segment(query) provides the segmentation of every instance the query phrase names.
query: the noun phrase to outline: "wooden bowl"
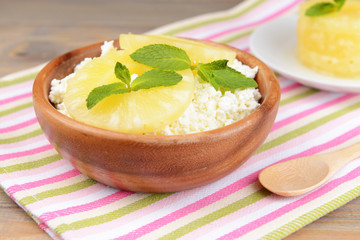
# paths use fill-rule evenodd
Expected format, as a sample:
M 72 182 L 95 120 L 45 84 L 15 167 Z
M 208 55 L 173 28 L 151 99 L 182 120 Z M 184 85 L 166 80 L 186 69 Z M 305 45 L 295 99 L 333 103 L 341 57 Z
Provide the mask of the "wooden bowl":
M 159 136 L 130 134 L 106 130 L 87 125 L 72 119 L 58 112 L 48 99 L 51 80 L 55 78 L 60 79 L 73 72 L 75 66 L 85 58 L 99 56 L 101 52 L 100 46 L 104 43 L 98 43 L 71 51 L 55 59 L 46 65 L 36 77 L 33 87 L 34 108 L 40 125 L 44 133 L 55 149 L 77 169 L 88 176 L 102 183 L 125 190 L 141 192 L 175 192 L 200 186 L 216 180 L 232 172 L 248 159 L 264 141 L 270 131 L 277 113 L 280 97 L 280 87 L 274 74 L 266 65 L 252 55 L 237 49 L 222 45 L 236 51 L 238 60 L 252 67 L 258 66 L 259 70 L 256 77 L 262 97 L 260 107 L 250 115 L 235 123 L 215 130 L 192 134 L 175 136 Z M 221 45 L 213 42 L 204 42 L 211 45 Z

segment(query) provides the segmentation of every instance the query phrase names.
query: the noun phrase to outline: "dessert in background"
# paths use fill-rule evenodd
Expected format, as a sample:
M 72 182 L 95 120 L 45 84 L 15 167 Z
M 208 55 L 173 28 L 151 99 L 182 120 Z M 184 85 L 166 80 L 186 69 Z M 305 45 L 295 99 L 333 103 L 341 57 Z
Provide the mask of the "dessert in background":
M 297 30 L 297 40 L 298 38 L 297 53 L 298 57 L 303 64 L 310 68 L 327 75 L 343 78 L 360 78 L 360 1 L 356 0 L 340 0 L 336 1 L 316 0 L 302 2 L 300 9 Z

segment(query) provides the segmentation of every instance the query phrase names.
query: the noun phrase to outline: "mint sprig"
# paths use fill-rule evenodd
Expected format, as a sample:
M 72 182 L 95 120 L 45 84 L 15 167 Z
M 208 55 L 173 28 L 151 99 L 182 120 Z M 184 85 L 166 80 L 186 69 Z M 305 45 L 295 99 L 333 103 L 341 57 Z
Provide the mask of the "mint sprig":
M 86 105 L 89 110 L 92 108 L 103 99 L 115 94 L 122 94 L 127 93 L 133 91 L 137 91 L 141 89 L 147 89 L 155 87 L 166 86 L 170 86 L 175 85 L 182 80 L 182 76 L 174 71 L 170 70 L 154 69 L 146 72 L 131 82 L 131 78 L 130 73 L 127 67 L 119 62 L 117 62 L 114 68 L 114 73 L 118 80 L 122 82 L 117 82 L 105 85 L 100 86 L 93 89 L 89 94 L 86 100 Z
M 185 69 L 197 70 L 198 75 L 205 81 L 210 83 L 216 90 L 233 90 L 241 88 L 256 87 L 258 86 L 255 80 L 247 77 L 234 69 L 227 66 L 228 60 L 224 59 L 218 60 L 208 63 L 200 63 L 196 65 L 191 65 L 190 59 L 184 50 L 176 47 L 164 44 L 153 44 L 140 48 L 129 56 L 135 61 L 155 68 L 146 72 L 132 81 L 129 69 L 124 65 L 119 62 L 117 62 L 114 68 L 114 73 L 119 82 L 114 83 L 97 87 L 90 92 L 86 100 L 88 109 L 92 108 L 103 99 L 114 94 L 121 94 L 139 90 L 162 86 L 166 87 L 175 85 L 182 80 L 182 75 L 174 71 L 187 70 Z
M 338 11 L 340 11 L 343 6 L 345 2 L 345 0 L 333 0 L 334 2 L 335 3 L 329 2 L 320 2 L 315 4 L 310 7 L 305 11 L 305 15 L 311 17 L 315 17 L 324 15 Z
M 142 47 L 129 56 L 135 61 L 149 66 L 149 67 L 171 70 L 184 70 L 190 68 L 191 62 L 188 56 L 185 51 L 179 48 L 172 46 L 164 44 L 153 44 Z
M 257 83 L 254 79 L 248 78 L 243 74 L 239 72 L 234 69 L 227 66 L 227 60 L 220 60 L 205 64 L 200 64 L 198 67 L 198 73 L 201 78 L 205 81 L 210 83 L 218 91 L 220 87 L 226 90 L 233 90 L 241 88 L 258 87 Z

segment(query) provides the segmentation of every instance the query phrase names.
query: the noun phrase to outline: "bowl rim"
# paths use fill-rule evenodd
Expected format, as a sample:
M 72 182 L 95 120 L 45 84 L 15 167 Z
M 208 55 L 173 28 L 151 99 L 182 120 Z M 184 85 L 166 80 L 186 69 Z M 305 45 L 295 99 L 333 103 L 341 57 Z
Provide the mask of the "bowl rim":
M 96 136 L 99 138 L 105 137 L 109 139 L 119 139 L 145 143 L 158 143 L 160 142 L 165 144 L 187 142 L 196 142 L 210 140 L 213 135 L 225 137 L 233 132 L 250 124 L 250 120 L 261 116 L 261 112 L 267 112 L 276 107 L 277 112 L 280 99 L 280 87 L 276 77 L 272 70 L 260 60 L 252 55 L 242 50 L 220 43 L 215 43 L 210 41 L 190 39 L 190 40 L 199 41 L 207 44 L 220 46 L 234 50 L 238 59 L 239 52 L 246 57 L 256 61 L 256 66 L 260 67 L 254 79 L 256 79 L 260 71 L 265 71 L 271 74 L 269 94 L 265 95 L 261 94 L 260 105 L 257 109 L 247 116 L 231 124 L 218 128 L 201 132 L 190 133 L 181 135 L 149 135 L 118 132 L 104 129 L 81 122 L 71 118 L 59 112 L 50 101 L 49 96 L 49 92 L 44 84 L 49 84 L 49 91 L 51 87 L 50 84 L 51 80 L 47 80 L 46 72 L 52 72 L 54 67 L 59 67 L 57 63 L 70 58 L 84 51 L 95 48 L 99 48 L 103 45 L 104 41 L 78 48 L 63 54 L 55 58 L 45 65 L 35 78 L 33 85 L 33 95 L 34 107 L 38 106 L 38 111 L 57 122 L 66 125 L 74 130 L 86 133 L 86 135 Z M 246 65 L 247 63 L 242 63 Z

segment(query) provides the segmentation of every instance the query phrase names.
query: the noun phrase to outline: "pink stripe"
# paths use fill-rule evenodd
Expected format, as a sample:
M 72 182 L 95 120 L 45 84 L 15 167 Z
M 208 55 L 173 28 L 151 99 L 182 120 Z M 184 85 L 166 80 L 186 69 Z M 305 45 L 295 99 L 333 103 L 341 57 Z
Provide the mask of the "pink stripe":
M 328 131 L 328 129 L 332 129 L 337 127 L 347 122 L 345 120 L 350 120 L 354 118 L 358 117 L 359 114 L 356 110 L 351 113 L 336 119 L 321 126 L 307 133 L 306 133 L 299 137 L 296 137 L 284 143 L 255 155 L 251 159 L 251 161 L 247 161 L 242 165 L 242 169 L 244 169 L 251 165 L 258 163 L 259 161 L 263 161 L 269 156 L 274 156 L 279 155 L 279 153 L 285 150 L 291 149 L 303 142 L 309 141 L 309 139 L 314 139 L 322 135 Z M 360 133 L 353 130 L 354 136 L 359 135 Z
M 220 226 L 224 226 L 232 222 L 238 221 L 239 222 L 243 221 L 244 220 L 240 218 L 243 218 L 257 211 L 261 211 L 264 208 L 276 202 L 282 201 L 282 197 L 279 196 L 275 194 L 273 194 L 256 202 L 226 216 L 218 219 L 205 225 L 182 237 L 179 239 L 183 240 L 190 239 L 188 240 L 197 239 L 205 235 L 204 234 L 204 233 L 208 233 L 212 231 L 216 231 Z
M 279 75 L 278 77 L 277 75 L 277 78 L 279 82 L 281 88 L 285 88 L 295 83 L 293 82 L 295 81 L 292 81 L 283 77 L 284 76 Z
M 223 20 L 219 22 L 212 23 L 207 25 L 182 32 L 176 35 L 184 37 L 200 38 L 203 38 L 203 35 L 221 31 L 231 26 L 235 26 L 239 25 L 239 23 L 255 21 L 260 17 L 263 17 L 264 13 L 263 10 L 266 9 L 273 8 L 274 6 L 274 1 L 267 0 L 244 14 L 232 19 L 228 20 Z
M 258 210 L 267 206 L 277 201 L 281 200 L 282 197 L 277 195 L 273 194 L 240 210 L 211 223 L 191 233 L 184 238 L 185 239 L 189 238 L 190 239 L 196 239 L 196 237 L 205 232 L 207 232 L 219 226 L 222 226 L 228 223 L 245 216 L 252 212 L 252 209 Z M 276 163 L 287 161 L 291 159 L 307 156 L 313 155 L 343 143 L 356 136 L 354 136 L 350 131 L 334 140 L 319 146 L 314 147 L 301 153 L 283 159 Z M 261 169 L 255 173 L 256 177 L 263 169 Z M 256 179 L 253 183 L 257 181 L 257 177 Z
M 2 117 L 0 117 L 0 122 L 4 123 L 6 122 L 10 122 L 10 123 L 14 121 L 14 119 L 21 118 L 25 115 L 32 113 L 34 117 L 35 115 L 34 110 L 32 106 L 29 106 L 29 107 L 4 116 Z
M 200 200 L 189 205 L 170 214 L 151 223 L 144 226 L 116 239 L 134 239 L 144 235 L 161 227 L 184 216 L 213 203 L 220 200 L 225 197 L 253 183 L 257 180 L 258 175 L 262 169 L 257 171 L 210 195 Z M 329 142 L 319 146 L 313 148 L 298 154 L 291 156 L 278 162 L 283 162 L 295 158 L 302 157 L 311 155 L 340 144 L 346 141 L 351 138 L 356 137 L 358 134 L 359 136 L 360 126 Z
M 45 144 L 43 143 L 48 143 L 48 141 L 44 135 L 42 134 L 39 135 L 28 139 L 27 139 L 17 142 L 6 144 L 2 144 L 1 147 L 2 149 L 6 149 L 17 148 L 19 149 L 10 150 L 6 150 L 9 152 L 18 151 L 23 150 L 23 152 L 26 148 L 28 149 L 32 149 L 37 146 Z M 38 143 L 42 142 L 41 143 L 41 144 Z
M 173 204 L 187 198 L 189 196 L 194 194 L 199 190 L 193 189 L 173 195 L 169 198 L 165 198 L 150 205 L 141 209 L 140 211 L 135 211 L 128 214 L 110 222 L 106 223 L 106 225 L 101 225 L 93 226 L 90 228 L 84 228 L 79 230 L 75 232 L 69 232 L 69 238 L 79 238 L 85 234 L 95 234 L 101 231 L 104 231 L 104 229 L 109 230 L 116 228 L 120 228 L 132 221 L 136 221 L 137 219 L 151 215 L 156 212 L 160 210 L 161 215 L 161 211 Z
M 78 170 L 74 169 L 71 170 L 66 172 L 59 175 L 54 176 L 49 178 L 43 179 L 37 181 L 24 183 L 25 184 L 15 185 L 14 185 L 8 188 L 7 191 L 11 194 L 13 194 L 19 191 L 27 190 L 33 188 L 46 185 L 65 180 L 66 179 L 71 178 L 73 177 L 81 174 Z
M 33 118 L 31 119 L 21 123 L 19 123 L 15 125 L 3 128 L 0 129 L 0 133 L 4 133 L 17 130 L 37 123 L 37 118 Z
M 245 49 L 249 49 L 249 43 L 248 45 L 249 37 L 250 36 L 246 36 L 230 43 L 229 45 L 230 45 L 239 49 L 242 49 L 244 51 L 248 51 Z
M 279 111 L 280 114 L 282 115 L 288 111 L 289 110 L 297 109 L 298 106 L 302 106 L 307 104 L 309 105 L 313 105 L 317 103 L 318 101 L 322 101 L 325 102 L 338 97 L 338 96 L 331 94 L 333 95 L 329 95 L 327 92 L 321 91 L 306 97 L 300 100 L 294 101 L 284 105 L 280 106 Z
M 83 189 L 75 191 L 70 193 L 57 196 L 50 197 L 33 203 L 28 205 L 27 207 L 29 211 L 37 211 L 37 210 L 42 208 L 45 206 L 50 206 L 54 204 L 55 203 L 71 201 L 78 198 L 83 198 L 89 195 L 94 194 L 106 188 L 107 187 L 103 185 L 104 184 L 96 183 L 92 185 Z
M 33 80 L 29 80 L 22 83 L 17 84 L 8 86 L 9 87 L 0 88 L 0 96 L 4 94 L 4 93 L 15 92 L 19 91 L 19 89 L 25 89 L 30 93 L 32 92 Z
M 133 194 L 135 193 L 131 192 L 123 191 L 119 191 L 100 199 L 84 204 L 77 206 L 75 206 L 60 210 L 51 212 L 47 212 L 41 215 L 40 218 L 42 221 L 46 222 L 58 217 L 65 216 L 78 213 L 87 211 L 107 205 L 120 200 L 124 198 Z
M 288 86 L 281 89 L 281 93 L 285 93 L 291 91 L 300 87 L 302 87 L 304 86 L 298 83 L 294 83 L 294 84 Z
M 30 97 L 32 96 L 32 92 L 28 92 L 30 93 L 25 93 L 20 95 L 11 97 L 6 99 L 0 100 L 0 105 L 1 105 L 15 101 L 23 98 Z
M 272 130 L 273 131 L 278 129 L 293 122 L 301 119 L 309 115 L 321 110 L 332 106 L 354 97 L 357 96 L 354 94 L 349 94 L 325 103 L 317 106 L 315 107 L 299 113 L 287 118 L 277 122 L 273 125 Z
M 285 206 L 266 215 L 231 232 L 217 239 L 234 239 L 240 237 L 253 230 L 260 227 L 267 223 L 272 221 L 289 212 L 294 209 L 314 200 L 331 191 L 342 184 L 355 178 L 359 176 L 360 166 L 350 172 L 346 175 L 340 178 L 334 180 L 326 184 L 319 189 L 294 202 L 290 203 Z
M 207 40 L 211 40 L 215 38 L 220 37 L 226 34 L 233 33 L 231 32 L 239 31 L 243 29 L 249 28 L 263 23 L 273 19 L 286 12 L 290 9 L 295 6 L 299 3 L 303 1 L 301 0 L 296 0 L 298 1 L 294 1 L 293 3 L 277 12 L 267 17 L 255 22 L 247 24 L 237 27 L 226 30 L 209 36 L 203 39 Z
M 21 173 L 21 177 L 30 177 L 35 175 L 42 174 L 42 173 L 54 170 L 54 169 L 66 166 L 66 165 L 69 166 L 69 169 L 72 168 L 72 167 L 68 161 L 63 159 L 60 159 L 60 160 L 52 162 L 48 164 L 44 165 L 40 167 L 35 168 L 26 170 L 22 170 Z M 14 172 L 3 174 L 0 175 L 0 182 L 2 181 L 6 181 L 16 179 L 20 178 L 19 177 L 19 172 L 21 171 L 17 171 L 15 172 Z
M 12 153 L 0 155 L 0 161 L 7 160 L 12 158 L 23 157 L 25 156 L 34 154 L 39 153 L 44 151 L 49 150 L 53 148 L 51 144 L 48 144 L 34 149 L 25 151 Z

